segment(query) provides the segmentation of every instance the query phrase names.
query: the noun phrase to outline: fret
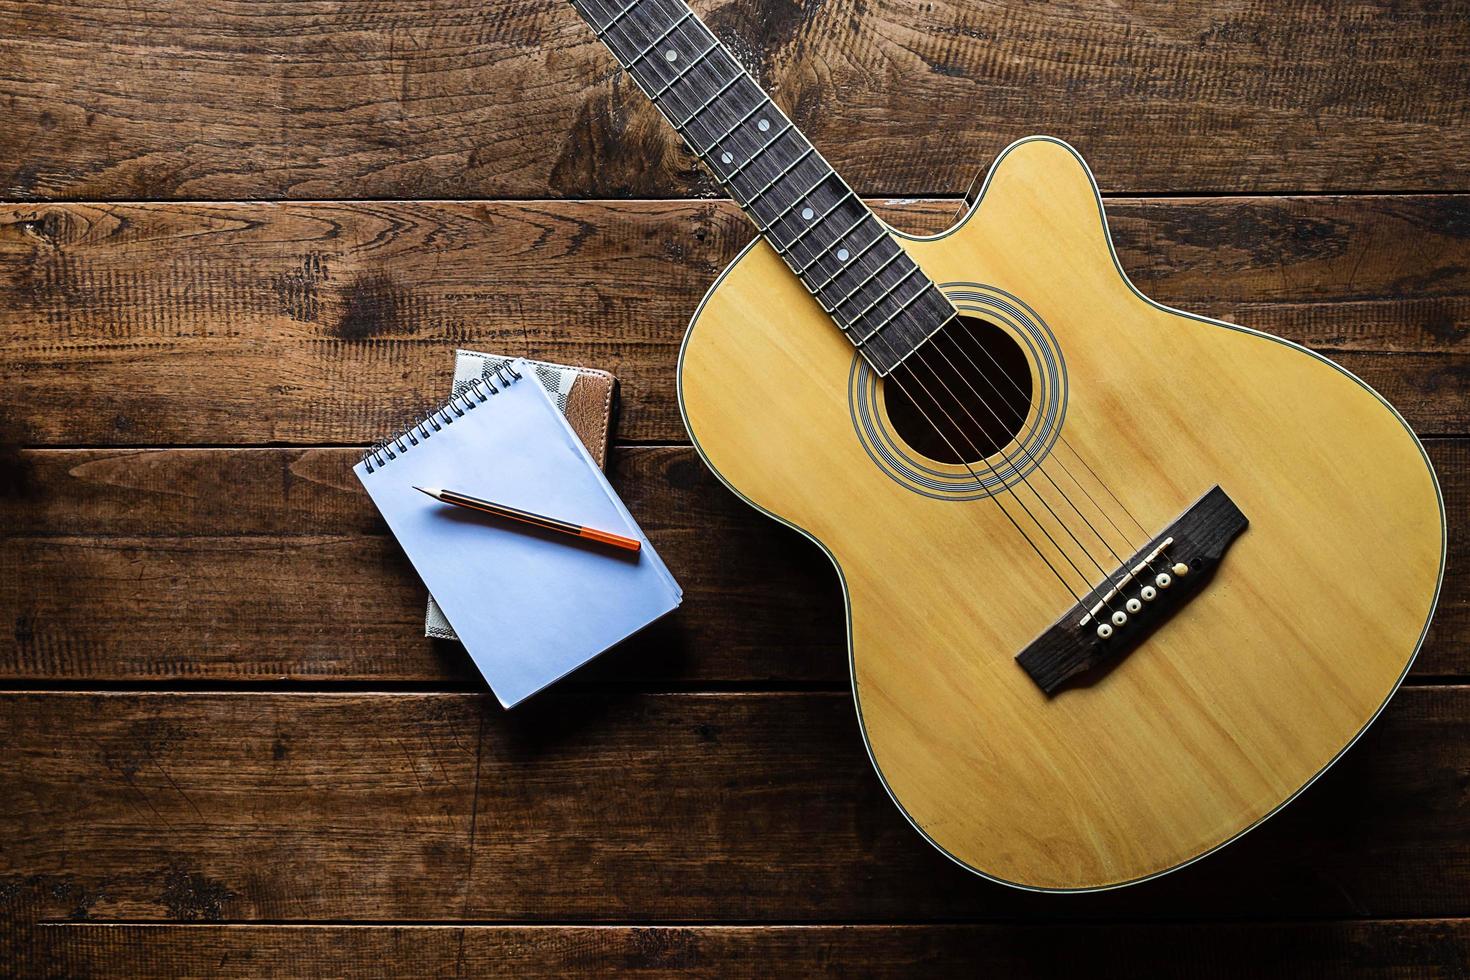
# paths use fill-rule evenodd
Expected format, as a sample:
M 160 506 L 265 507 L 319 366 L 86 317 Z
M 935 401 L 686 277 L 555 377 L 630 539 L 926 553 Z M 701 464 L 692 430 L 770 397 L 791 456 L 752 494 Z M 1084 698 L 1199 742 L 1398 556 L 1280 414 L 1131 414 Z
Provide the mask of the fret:
M 727 182 L 732 181 L 741 171 L 774 145 L 778 139 L 794 128 L 794 124 L 789 123 L 775 134 L 769 141 L 759 148 L 746 160 L 734 169 L 726 178 Z
M 627 68 L 622 59 L 619 49 L 612 40 L 604 38 L 605 42 L 614 55 L 627 78 L 642 92 L 651 99 L 650 89 L 641 76 L 636 72 Z
M 651 42 L 652 47 L 636 70 L 651 83 L 652 97 L 666 115 L 672 116 L 662 99 L 687 90 L 691 95 L 698 94 L 711 83 L 699 69 L 717 67 L 720 59 L 710 60 L 715 52 L 721 50 L 718 41 L 695 19 L 675 23 L 665 34 L 662 39 Z M 676 89 L 677 83 L 689 79 L 691 86 Z M 735 74 L 740 74 L 739 69 L 732 65 Z M 724 81 L 723 72 L 719 75 L 720 81 Z
M 761 109 L 770 100 L 766 99 L 756 104 L 738 120 L 722 133 L 711 145 L 711 151 L 722 143 L 728 138 Z
M 788 216 L 798 205 L 804 202 L 835 174 L 828 166 L 826 171 L 816 183 L 794 198 L 792 202 L 783 209 L 771 223 L 772 225 Z M 808 220 L 815 221 L 814 217 Z
M 926 283 L 908 300 L 902 304 L 873 331 L 873 335 L 884 329 L 896 319 L 900 315 L 917 301 L 925 292 L 930 284 Z M 917 271 L 917 265 L 913 271 Z
M 776 220 L 782 220 L 797 208 L 797 204 L 806 204 L 809 208 L 811 205 L 811 201 L 806 199 L 818 191 L 822 190 L 822 185 L 831 180 L 837 174 L 825 160 L 818 160 L 826 169 L 818 179 L 817 177 L 817 182 L 795 196 L 789 204 L 782 210 L 781 215 L 776 216 Z M 813 222 L 817 219 L 814 217 L 802 217 L 807 222 Z M 800 271 L 796 275 L 801 275 Z M 840 234 L 837 238 L 841 238 Z
M 618 58 L 626 73 L 666 115 L 671 116 L 659 102 L 682 76 L 691 74 L 704 63 L 704 57 L 721 47 L 716 38 L 687 10 L 660 30 L 660 25 L 674 15 L 651 3 L 645 5 L 645 10 L 634 13 L 614 31 L 612 21 L 600 36 Z M 666 43 L 668 48 L 665 59 L 644 60 Z M 674 67 L 680 56 L 686 56 L 691 63 Z M 652 35 L 646 42 L 638 35 Z
M 843 274 L 857 268 L 860 261 L 866 253 L 879 243 L 886 240 L 891 241 L 891 237 L 880 225 L 877 236 L 855 253 L 851 253 L 838 269 L 818 286 L 819 290 L 826 288 Z M 868 219 L 866 214 L 856 224 L 836 240 L 833 245 L 840 241 Z M 830 253 L 830 247 L 821 254 L 823 255 Z
M 826 167 L 820 156 L 794 133 L 787 138 L 774 140 L 755 150 L 748 170 L 724 179 L 728 190 L 763 233 L 776 234 L 772 226 L 779 219 L 788 193 L 777 187 L 783 181 L 794 186 L 805 181 L 799 176 L 814 166 Z
M 769 218 L 769 237 L 784 249 L 800 243 L 800 249 L 793 251 L 788 263 L 794 271 L 805 265 L 808 253 L 814 251 L 820 253 L 833 233 L 849 222 L 851 206 L 843 207 L 844 187 L 827 162 L 815 154 L 785 179 L 784 183 L 761 202 L 763 216 Z M 819 176 L 812 188 L 798 194 L 793 190 Z M 816 233 L 803 239 L 803 233 L 814 229 Z
M 707 159 L 710 150 L 701 131 L 693 126 L 703 113 L 714 108 L 721 96 L 739 91 L 731 87 L 747 76 L 722 48 L 690 68 L 689 72 L 666 92 L 655 104 L 696 154 Z M 704 99 L 704 93 L 717 87 L 715 94 Z M 691 110 L 689 106 L 696 100 L 703 100 Z M 733 72 L 733 77 L 726 77 L 726 72 Z M 710 119 L 719 118 L 712 113 Z
M 876 338 L 885 341 L 890 350 L 900 352 L 905 356 L 935 333 L 958 314 L 932 282 L 928 282 L 879 327 L 855 343 L 861 348 Z M 918 302 L 925 299 L 936 300 L 928 314 L 919 312 Z
M 782 186 L 767 194 L 751 211 L 765 226 L 767 236 L 777 248 L 784 250 L 815 220 L 818 210 L 824 210 L 828 202 L 826 195 L 820 194 L 807 201 L 797 200 L 794 206 L 786 204 L 792 194 L 791 189 L 801 183 L 802 178 L 798 175 L 823 162 L 817 160 L 807 160 L 802 168 L 785 178 Z M 792 255 L 787 262 L 794 269 L 801 259 L 802 255 Z M 812 213 L 812 218 L 802 218 L 792 212 L 796 206 L 801 208 L 800 214 Z M 830 228 L 843 219 L 839 216 L 826 226 Z
M 834 232 L 851 218 L 858 215 L 872 217 L 864 202 L 838 177 L 834 174 L 835 183 L 823 188 L 813 199 L 835 201 L 838 205 L 814 219 L 811 226 L 801 230 L 812 234 L 799 233 L 792 238 L 792 253 L 798 264 L 805 260 L 813 261 L 815 270 L 823 270 L 827 263 L 827 253 L 835 241 Z
M 899 247 L 894 254 L 868 273 L 868 278 L 860 283 L 852 289 L 839 300 L 834 303 L 834 307 L 840 307 L 851 299 L 867 285 L 878 277 L 884 270 L 901 256 L 907 254 Z
M 619 10 L 605 25 L 598 27 L 589 15 L 584 15 L 592 25 L 596 34 L 610 49 L 621 66 L 626 70 L 630 57 L 630 50 L 637 51 L 637 44 L 629 31 L 629 26 L 637 21 L 636 17 L 628 24 L 622 24 L 623 19 L 633 13 L 637 8 L 644 7 L 656 14 L 657 9 L 641 0 L 633 0 Z M 619 33 L 613 34 L 615 27 Z M 639 80 L 634 78 L 635 82 L 642 84 Z
M 823 238 L 812 233 L 828 228 L 828 219 L 848 203 L 848 197 L 839 197 L 832 206 L 816 215 L 797 235 L 784 245 L 777 241 L 772 241 L 776 246 L 776 251 L 784 256 L 788 265 L 795 269 L 795 258 L 798 245 L 810 248 Z M 819 254 L 826 250 L 825 245 L 817 245 L 816 250 Z M 804 276 L 797 276 L 805 283 Z
M 817 290 L 825 296 L 856 286 L 859 290 L 873 275 L 872 266 L 901 250 L 886 229 L 875 221 L 870 225 L 865 225 L 863 233 L 854 233 L 836 240 L 824 250 L 808 279 L 814 283 Z M 865 244 L 858 244 L 863 241 L 862 234 L 870 235 Z M 844 303 L 852 297 L 844 295 Z
M 727 89 L 707 107 L 698 113 L 698 124 L 691 123 L 685 135 L 691 147 L 698 153 L 723 181 L 722 172 L 734 162 L 739 139 L 746 135 L 739 127 L 752 116 L 759 112 L 767 100 L 736 64 L 737 84 Z
M 660 34 L 641 51 L 637 56 L 627 63 L 626 68 L 630 71 L 679 26 L 694 16 L 692 11 L 687 11 Z
M 716 42 L 695 57 L 682 69 L 660 89 L 651 95 L 652 99 L 656 101 L 668 93 L 673 86 L 682 80 L 691 72 L 702 63 L 704 58 L 719 47 L 718 42 Z
M 838 203 L 835 204 L 820 215 L 811 219 L 811 223 L 805 228 L 799 234 L 784 245 L 774 238 L 770 239 L 770 245 L 776 250 L 776 254 L 782 257 L 790 267 L 792 263 L 791 254 L 791 250 L 801 243 L 801 239 L 805 238 L 822 225 L 822 222 L 837 209 L 842 206 L 842 200 L 838 200 Z M 806 283 L 806 278 L 802 280 Z
M 851 322 L 855 325 L 881 302 L 888 297 L 911 276 L 918 271 L 917 265 L 913 265 L 897 280 L 885 289 L 864 309 L 852 318 Z
M 920 298 L 936 308 L 936 312 L 944 314 L 940 319 L 940 327 L 959 315 L 948 299 L 931 280 L 920 294 Z M 929 332 L 919 338 L 918 343 L 929 338 L 939 327 L 932 327 Z M 884 327 L 885 332 L 891 332 L 897 323 Z
M 901 351 L 901 355 L 896 359 L 886 363 L 882 367 L 874 366 L 882 373 L 886 374 L 902 364 L 928 340 L 959 316 L 958 312 L 950 305 L 949 301 L 939 294 L 940 308 L 936 313 L 940 315 L 937 323 L 927 330 L 922 329 L 917 333 L 911 332 L 897 342 L 888 344 L 891 351 Z
M 776 252 L 785 255 L 793 248 L 808 234 L 820 225 L 822 221 L 850 197 L 857 196 L 849 191 L 844 196 L 819 216 L 795 239 L 784 247 L 776 246 Z
M 589 25 L 593 27 L 594 33 L 601 39 L 605 39 L 604 35 L 624 17 L 642 2 L 642 0 L 634 0 L 621 10 L 606 24 L 599 27 L 591 20 L 590 15 L 586 17 Z
M 745 76 L 738 73 L 731 78 L 718 90 L 681 122 L 674 124 L 676 129 L 682 129 L 689 124 L 699 115 L 706 110 L 732 87 Z
M 784 254 L 809 226 L 818 212 L 826 212 L 830 197 L 824 192 L 805 202 L 802 214 L 811 213 L 813 218 L 803 219 L 792 214 L 782 215 L 787 209 L 786 204 L 792 193 L 791 189 L 799 185 L 804 179 L 799 175 L 818 165 L 826 165 L 820 160 L 809 160 L 793 176 L 789 175 L 781 187 L 770 193 L 751 210 L 757 221 L 765 226 L 765 234 L 779 254 Z M 796 252 L 786 257 L 787 265 L 793 269 L 805 258 L 805 252 Z M 839 215 L 825 226 L 830 229 L 846 218 Z M 808 246 L 819 240 L 815 236 L 807 242 Z M 824 239 L 831 231 L 827 230 L 821 235 Z
M 828 253 L 833 245 L 840 241 L 867 221 L 868 215 L 864 212 L 858 219 L 843 232 L 826 248 L 820 251 L 810 260 L 800 268 L 795 270 L 799 276 L 803 276 L 810 270 L 813 265 Z M 840 270 L 822 284 L 822 288 L 829 284 L 834 277 L 845 271 L 845 268 Z
M 897 251 L 898 260 L 883 272 L 865 276 L 866 282 L 857 292 L 853 304 L 870 299 L 854 319 L 872 320 L 880 316 L 888 303 L 894 302 L 908 279 L 918 273 L 918 267 L 901 248 Z M 920 274 L 918 280 L 921 284 L 927 281 L 927 277 Z
M 797 159 L 783 169 L 748 200 L 747 206 L 754 205 L 755 201 L 761 197 L 788 175 L 791 171 L 814 153 L 814 148 L 810 147 L 800 154 Z

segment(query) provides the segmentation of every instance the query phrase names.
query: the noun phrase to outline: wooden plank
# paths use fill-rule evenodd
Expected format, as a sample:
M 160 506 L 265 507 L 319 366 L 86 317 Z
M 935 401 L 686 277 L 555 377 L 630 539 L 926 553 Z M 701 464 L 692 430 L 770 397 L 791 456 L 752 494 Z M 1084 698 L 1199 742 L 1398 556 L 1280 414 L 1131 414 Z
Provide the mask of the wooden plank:
M 55 924 L 42 927 L 30 975 L 74 978 L 121 974 L 157 977 L 279 977 L 360 975 L 365 969 L 380 976 L 513 976 L 522 978 L 625 975 L 644 977 L 718 978 L 789 976 L 974 977 L 980 969 L 1009 977 L 1050 977 L 1082 971 L 1089 975 L 1176 976 L 1207 978 L 1332 976 L 1340 978 L 1459 977 L 1470 967 L 1470 923 L 1456 919 L 1361 922 L 1067 925 L 746 926 L 363 926 L 264 926 Z
M 731 205 L 708 203 L 367 203 L 0 206 L 0 442 L 44 445 L 309 444 L 370 442 L 446 391 L 456 345 L 508 351 L 611 369 L 624 384 L 620 435 L 633 440 L 683 440 L 672 378 L 685 325 L 704 291 L 752 232 Z M 1328 352 L 1381 390 L 1425 434 L 1470 432 L 1470 385 L 1465 384 L 1470 325 L 1470 197 L 1423 197 L 1116 201 L 1111 204 L 1122 262 L 1142 289 L 1169 305 L 1230 317 Z M 883 215 L 910 229 L 935 231 L 950 223 L 953 204 L 910 202 L 880 206 Z
M 670 196 L 709 193 L 710 185 L 642 94 L 615 74 L 612 59 L 567 5 L 544 0 L 501 2 L 491 12 L 449 0 L 391 0 L 322 8 L 278 1 L 238 8 L 8 0 L 0 6 L 0 86 L 11 133 L 0 151 L 0 195 L 13 198 L 498 197 Z M 1463 66 L 1470 57 L 1463 2 L 1297 7 L 1204 0 L 1168 5 L 968 3 L 794 4 L 765 1 L 695 5 L 856 187 L 889 194 L 959 193 L 977 168 L 1014 138 L 1045 131 L 1078 143 L 1111 188 L 1144 191 L 1445 189 L 1464 187 L 1461 165 L 1470 150 Z
M 478 678 L 460 646 L 422 639 L 423 589 L 349 471 L 353 449 L 259 450 L 36 450 L 16 457 L 12 492 L 0 497 L 0 677 L 31 680 L 165 681 L 358 680 L 479 685 Z M 845 687 L 848 682 L 842 600 L 830 563 L 813 545 L 747 507 L 719 484 L 689 448 L 623 447 L 612 457 L 612 480 L 687 590 L 683 609 L 575 677 L 592 684 L 813 683 Z M 1470 585 L 1459 550 L 1452 554 L 1434 627 L 1413 671 L 1419 677 L 1470 674 Z M 1428 444 L 1445 493 L 1452 543 L 1470 533 L 1470 439 L 1440 440 Z
M 483 684 L 460 645 L 423 638 L 424 589 L 349 469 L 357 450 L 305 450 L 30 451 L 20 457 L 21 493 L 0 498 L 6 540 L 0 556 L 0 621 L 12 627 L 0 633 L 0 676 L 59 679 L 88 677 L 135 681 L 188 680 L 343 679 Z M 722 488 L 689 448 L 637 448 L 617 451 L 611 469 L 615 484 L 687 591 L 683 608 L 577 676 L 597 684 L 777 680 L 845 684 L 847 674 L 841 594 L 829 561 L 798 536 L 761 517 Z
M 1146 885 L 1066 899 L 1004 888 L 964 872 L 922 841 L 890 803 L 863 753 L 849 696 L 834 693 L 550 696 L 507 715 L 483 694 L 9 694 L 0 699 L 0 779 L 9 800 L 0 811 L 0 889 L 15 919 L 427 922 L 879 922 L 1006 917 L 1141 919 L 1463 917 L 1470 911 L 1470 844 L 1463 831 L 1463 774 L 1470 763 L 1470 687 L 1405 688 L 1355 750 L 1294 805 L 1219 854 Z

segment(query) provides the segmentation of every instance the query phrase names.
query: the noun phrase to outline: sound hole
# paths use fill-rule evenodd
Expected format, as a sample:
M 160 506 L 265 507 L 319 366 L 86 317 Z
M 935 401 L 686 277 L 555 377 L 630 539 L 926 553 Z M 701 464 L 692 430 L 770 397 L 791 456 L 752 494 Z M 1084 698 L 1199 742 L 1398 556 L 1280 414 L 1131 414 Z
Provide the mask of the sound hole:
M 1014 439 L 1026 420 L 1032 397 L 1032 379 L 1026 352 L 1008 333 L 991 323 L 962 315 L 917 349 L 884 380 L 884 399 L 888 416 L 898 436 L 917 451 L 930 458 L 945 463 L 975 463 L 994 454 Z

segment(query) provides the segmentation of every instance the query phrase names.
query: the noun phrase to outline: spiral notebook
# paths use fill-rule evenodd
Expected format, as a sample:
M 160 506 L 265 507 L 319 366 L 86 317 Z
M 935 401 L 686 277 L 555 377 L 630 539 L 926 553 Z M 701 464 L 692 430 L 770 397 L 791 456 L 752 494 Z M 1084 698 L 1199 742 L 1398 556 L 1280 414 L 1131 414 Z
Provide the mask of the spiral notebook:
M 599 468 L 604 467 L 609 445 L 616 380 L 609 372 L 526 358 L 525 362 L 533 368 L 532 376 L 546 389 L 556 407 L 565 417 Z M 452 391 L 457 394 L 488 371 L 512 362 L 516 358 L 459 348 L 456 352 Z M 426 601 L 425 636 L 441 639 L 458 640 L 457 635 L 431 594 Z
M 542 386 L 529 376 L 533 367 L 520 360 L 491 367 L 443 404 L 364 455 L 355 472 L 501 704 L 510 708 L 678 606 L 683 592 Z M 416 486 L 441 487 L 639 539 L 642 551 L 631 555 L 444 505 L 417 491 Z

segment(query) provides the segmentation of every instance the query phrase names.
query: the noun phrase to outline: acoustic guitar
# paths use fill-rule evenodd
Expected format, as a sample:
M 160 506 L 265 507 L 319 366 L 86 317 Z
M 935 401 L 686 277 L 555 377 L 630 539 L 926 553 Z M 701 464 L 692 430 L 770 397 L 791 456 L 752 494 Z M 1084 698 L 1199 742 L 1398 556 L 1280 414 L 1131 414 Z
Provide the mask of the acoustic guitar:
M 1096 184 L 1076 150 L 1054 138 L 1027 138 L 1004 150 L 964 220 L 936 237 L 912 237 L 885 226 L 681 0 L 573 0 L 579 13 L 761 232 L 723 272 L 695 312 L 679 355 L 678 390 L 683 417 L 701 457 L 740 498 L 817 542 L 835 564 L 846 595 L 850 664 L 860 728 L 880 780 L 912 826 L 953 861 L 992 880 L 1030 889 L 1086 891 L 1140 881 L 1183 866 L 1255 827 L 1318 778 L 1375 719 L 1408 670 L 1431 620 L 1443 572 L 1446 524 L 1437 481 L 1423 448 L 1401 416 L 1371 387 L 1328 359 L 1273 335 L 1168 308 L 1140 294 L 1117 263 Z

